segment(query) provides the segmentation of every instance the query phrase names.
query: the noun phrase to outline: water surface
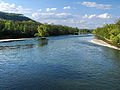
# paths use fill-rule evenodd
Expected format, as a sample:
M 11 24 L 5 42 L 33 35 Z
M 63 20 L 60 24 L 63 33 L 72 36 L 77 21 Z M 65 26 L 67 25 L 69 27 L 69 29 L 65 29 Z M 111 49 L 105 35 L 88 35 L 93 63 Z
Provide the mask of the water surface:
M 32 39 L 25 41 L 21 41 L 4 43 L 0 43 L 0 90 L 120 90 L 120 51 L 116 50 L 110 48 L 97 45 L 89 42 L 92 38 L 93 40 L 94 36 L 80 35 L 78 36 L 70 35 L 68 36 L 49 37 L 49 41 L 38 41 L 34 39 Z

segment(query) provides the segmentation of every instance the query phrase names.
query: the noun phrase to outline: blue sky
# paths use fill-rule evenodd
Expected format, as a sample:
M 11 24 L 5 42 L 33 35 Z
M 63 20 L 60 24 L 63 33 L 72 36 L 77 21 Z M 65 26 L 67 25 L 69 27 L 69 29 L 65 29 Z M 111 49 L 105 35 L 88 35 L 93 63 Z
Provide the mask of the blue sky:
M 56 24 L 67 25 L 72 27 L 85 28 L 91 29 L 103 26 L 104 24 L 108 24 L 113 23 L 119 18 L 120 14 L 120 1 L 118 0 L 58 0 L 60 1 L 56 0 L 0 0 L 0 11 L 16 13 L 21 13 L 35 20 L 43 23 L 47 23 L 51 24 L 52 23 Z

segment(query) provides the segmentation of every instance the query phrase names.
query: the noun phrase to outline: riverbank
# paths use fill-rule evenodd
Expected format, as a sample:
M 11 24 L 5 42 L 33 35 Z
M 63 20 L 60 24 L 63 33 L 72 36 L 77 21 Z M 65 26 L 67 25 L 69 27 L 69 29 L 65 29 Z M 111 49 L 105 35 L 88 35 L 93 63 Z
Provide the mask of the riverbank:
M 93 43 L 103 46 L 115 49 L 120 50 L 120 48 L 113 46 L 107 43 L 102 40 L 96 39 L 90 40 L 91 43 Z
M 0 43 L 3 42 L 9 42 L 18 41 L 22 41 L 30 39 L 31 38 L 20 38 L 18 39 L 0 39 Z

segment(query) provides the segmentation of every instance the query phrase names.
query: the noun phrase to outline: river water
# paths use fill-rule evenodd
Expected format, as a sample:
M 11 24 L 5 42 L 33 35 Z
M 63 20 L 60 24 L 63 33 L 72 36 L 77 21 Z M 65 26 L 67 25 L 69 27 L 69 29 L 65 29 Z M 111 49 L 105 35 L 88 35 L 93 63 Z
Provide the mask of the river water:
M 25 41 L 21 41 L 4 43 L 0 43 L 0 90 L 120 90 L 120 51 L 116 50 L 110 48 L 97 45 L 89 42 L 89 40 L 94 39 L 94 36 L 86 35 L 80 35 L 76 36 L 74 35 L 70 35 L 68 36 L 49 37 L 49 40 L 43 41 L 38 41 L 32 38 L 32 39 Z

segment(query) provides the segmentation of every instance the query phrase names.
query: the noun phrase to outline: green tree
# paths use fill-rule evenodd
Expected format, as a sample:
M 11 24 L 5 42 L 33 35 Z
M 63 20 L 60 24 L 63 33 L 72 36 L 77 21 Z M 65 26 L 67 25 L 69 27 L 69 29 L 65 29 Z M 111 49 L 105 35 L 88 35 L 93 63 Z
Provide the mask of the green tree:
M 119 19 L 116 23 L 112 24 L 108 24 L 103 26 L 104 27 L 98 28 L 92 32 L 94 33 L 92 34 L 96 34 L 96 35 L 101 37 L 107 40 L 107 39 L 110 40 L 112 40 L 110 41 L 116 44 L 119 44 L 120 42 L 120 21 Z
M 35 34 L 35 36 L 40 37 L 44 37 L 48 36 L 47 27 L 44 25 L 40 25 L 39 27 L 38 25 L 37 31 L 38 29 L 38 33 Z

